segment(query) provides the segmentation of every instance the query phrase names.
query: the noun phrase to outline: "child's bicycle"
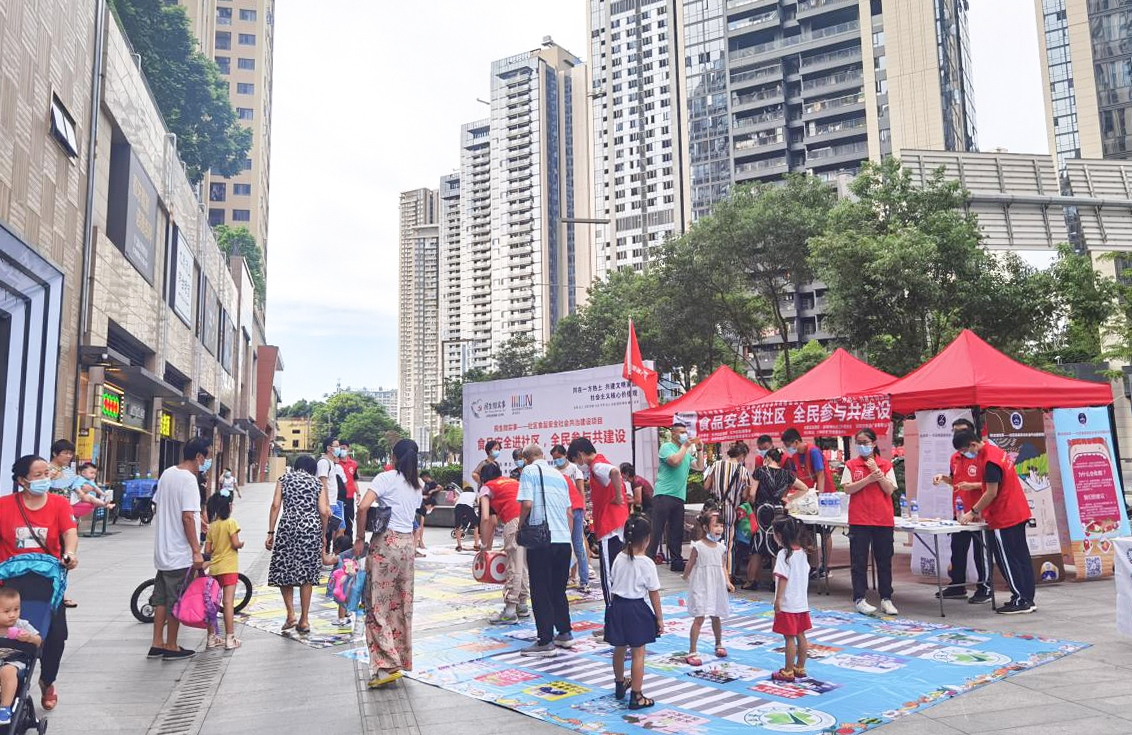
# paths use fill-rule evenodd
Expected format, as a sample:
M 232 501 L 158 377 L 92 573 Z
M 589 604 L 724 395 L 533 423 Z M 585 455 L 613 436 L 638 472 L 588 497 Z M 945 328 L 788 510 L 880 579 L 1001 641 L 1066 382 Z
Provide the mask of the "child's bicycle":
M 143 623 L 152 623 L 154 619 L 154 606 L 150 603 L 155 579 L 151 578 L 143 582 L 135 589 L 130 602 L 131 612 L 136 619 Z M 234 605 L 234 612 L 238 613 L 248 605 L 253 593 L 253 586 L 249 578 L 244 573 L 239 573 L 235 592 Z

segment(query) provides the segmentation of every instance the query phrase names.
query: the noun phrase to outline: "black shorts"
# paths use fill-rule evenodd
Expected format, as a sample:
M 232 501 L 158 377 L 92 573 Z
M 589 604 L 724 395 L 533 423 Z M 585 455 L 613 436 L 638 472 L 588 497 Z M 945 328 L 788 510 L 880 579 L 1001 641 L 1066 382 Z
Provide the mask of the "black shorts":
M 479 521 L 478 517 L 473 507 L 466 505 L 456 505 L 454 518 L 456 527 L 461 528 L 478 525 Z

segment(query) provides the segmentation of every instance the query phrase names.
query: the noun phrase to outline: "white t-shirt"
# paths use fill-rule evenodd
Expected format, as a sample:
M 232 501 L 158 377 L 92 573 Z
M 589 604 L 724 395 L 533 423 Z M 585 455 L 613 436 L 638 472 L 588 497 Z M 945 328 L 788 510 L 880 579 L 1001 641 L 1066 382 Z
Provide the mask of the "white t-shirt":
M 474 507 L 476 498 L 476 492 L 470 489 L 460 491 L 456 504 L 457 505 L 464 505 Z M 489 490 L 484 494 L 490 494 Z
M 846 466 L 843 471 L 841 479 L 842 485 L 845 485 L 853 482 L 852 473 L 850 469 Z M 885 477 L 893 486 L 897 485 L 897 482 L 894 469 L 890 468 L 886 474 L 885 472 Z
M 200 493 L 196 474 L 174 466 L 165 470 L 160 476 L 154 498 L 156 509 L 154 520 L 155 529 L 154 556 L 155 568 L 160 571 L 169 571 L 186 569 L 192 565 L 192 549 L 185 534 L 182 519 L 182 512 L 193 512 L 195 535 L 199 539 L 200 527 Z
M 627 599 L 645 599 L 650 591 L 657 591 L 661 588 L 654 560 L 643 554 L 639 554 L 632 557 L 625 553 L 619 553 L 612 565 L 610 590 L 612 594 Z
M 787 551 L 781 548 L 777 555 L 773 572 L 776 583 L 776 592 L 778 585 L 785 585 L 781 608 L 781 612 L 795 613 L 808 612 L 809 608 L 807 595 L 810 567 L 805 550 L 794 550 L 789 559 L 786 558 Z
M 392 508 L 388 529 L 402 533 L 412 533 L 416 511 L 422 503 L 422 489 L 412 487 L 399 472 L 387 471 L 379 474 L 370 484 L 370 490 L 386 505 Z

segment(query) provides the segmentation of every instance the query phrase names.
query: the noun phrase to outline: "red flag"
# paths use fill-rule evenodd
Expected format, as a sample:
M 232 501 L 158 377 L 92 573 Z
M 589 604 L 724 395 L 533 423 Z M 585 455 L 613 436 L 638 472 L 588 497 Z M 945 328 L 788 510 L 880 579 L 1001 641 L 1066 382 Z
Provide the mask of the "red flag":
M 658 373 L 646 367 L 643 362 L 633 324 L 632 319 L 629 320 L 629 335 L 626 348 L 623 371 L 623 377 L 640 387 L 643 391 L 650 408 L 654 408 L 659 405 L 658 394 Z

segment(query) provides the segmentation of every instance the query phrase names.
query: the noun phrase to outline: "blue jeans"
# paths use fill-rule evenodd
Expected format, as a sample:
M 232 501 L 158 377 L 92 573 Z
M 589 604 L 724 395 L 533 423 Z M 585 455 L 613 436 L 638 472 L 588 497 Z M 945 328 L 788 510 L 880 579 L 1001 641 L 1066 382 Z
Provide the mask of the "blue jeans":
M 590 570 L 588 562 L 588 554 L 584 526 L 584 510 L 578 509 L 573 510 L 572 542 L 573 549 L 577 562 L 580 585 L 587 586 L 590 580 Z

